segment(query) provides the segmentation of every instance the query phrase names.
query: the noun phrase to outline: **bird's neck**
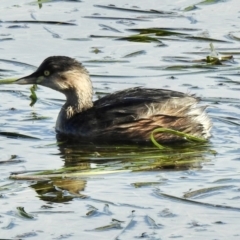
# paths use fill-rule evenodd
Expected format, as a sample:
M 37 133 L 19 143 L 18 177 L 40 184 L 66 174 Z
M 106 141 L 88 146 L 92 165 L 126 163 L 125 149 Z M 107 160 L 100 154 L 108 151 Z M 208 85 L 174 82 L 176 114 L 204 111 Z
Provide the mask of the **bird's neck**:
M 67 119 L 71 118 L 73 116 L 78 113 L 86 110 L 92 107 L 93 106 L 92 97 L 92 91 L 87 93 L 82 91 L 74 91 L 67 95 L 67 99 L 61 110 L 62 111 L 66 114 Z
M 57 119 L 56 126 L 56 130 L 61 132 L 63 131 L 64 132 L 65 130 L 67 121 L 79 113 L 85 111 L 93 106 L 92 97 L 92 87 L 90 79 L 85 79 L 88 81 L 80 81 L 81 84 L 78 86 L 75 85 L 70 91 L 64 93 L 66 97 L 66 102 L 62 107 Z

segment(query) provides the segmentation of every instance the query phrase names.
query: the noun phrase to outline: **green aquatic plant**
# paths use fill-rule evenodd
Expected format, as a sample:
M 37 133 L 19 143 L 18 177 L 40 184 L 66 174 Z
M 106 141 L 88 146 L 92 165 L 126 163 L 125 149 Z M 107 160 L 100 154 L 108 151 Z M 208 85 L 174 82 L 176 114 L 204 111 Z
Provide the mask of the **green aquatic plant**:
M 37 86 L 35 83 L 30 89 L 31 95 L 29 96 L 31 100 L 30 106 L 32 107 L 37 102 L 37 98 L 38 99 L 36 94 Z M 17 78 L 10 78 L 6 79 L 1 79 L 0 81 L 0 85 L 3 84 L 12 84 L 16 82 Z
M 154 136 L 155 133 L 160 133 L 172 134 L 176 136 L 180 137 L 187 141 L 194 142 L 202 143 L 206 143 L 208 141 L 205 139 L 201 139 L 203 138 L 196 137 L 192 135 L 177 131 L 172 129 L 164 128 L 157 128 L 152 131 L 150 138 L 153 144 L 160 149 L 163 149 L 168 148 L 163 146 L 157 142 Z
M 182 203 L 195 204 L 193 205 L 201 206 L 205 207 L 218 209 L 221 210 L 221 209 L 224 210 L 236 211 L 239 212 L 240 210 L 240 208 L 238 207 L 231 206 L 212 203 L 202 202 L 194 200 L 186 199 L 188 198 L 183 198 L 176 196 L 164 193 L 159 191 L 159 189 L 155 189 L 154 188 L 153 193 L 156 197 L 160 197 L 162 201 L 162 198 L 167 198 L 173 201 L 176 201 Z
M 190 198 L 202 196 L 202 195 L 210 193 L 221 190 L 230 189 L 228 188 L 232 188 L 235 186 L 233 185 L 224 185 L 222 186 L 217 186 L 205 188 L 200 189 L 186 192 L 183 196 L 183 198 Z
M 158 39 L 154 37 L 150 36 L 148 35 L 150 34 L 139 34 L 137 35 L 133 35 L 131 36 L 118 38 L 117 40 L 126 40 L 132 42 L 145 42 L 143 43 L 157 42 L 161 43 L 162 42 Z
M 190 5 L 190 6 L 184 8 L 183 11 L 188 12 L 186 11 L 191 11 L 199 9 L 194 5 Z
M 206 58 L 206 62 L 209 64 L 214 65 L 222 65 L 222 61 L 226 61 L 231 59 L 234 57 L 232 56 L 221 56 L 215 49 L 213 44 L 211 42 L 210 45 L 210 56 L 209 54 Z
M 160 14 L 169 15 L 167 14 L 171 15 L 173 14 L 177 15 L 176 14 L 175 12 L 165 11 L 150 9 L 150 10 L 134 8 L 128 8 L 118 7 L 114 5 L 110 4 L 112 5 L 99 5 L 97 4 L 93 6 L 98 7 L 112 10 L 123 11 L 134 12 L 139 13 L 156 14 Z
M 17 78 L 9 78 L 5 79 L 1 79 L 0 81 L 0 85 L 3 84 L 11 84 L 15 82 Z
M 31 101 L 30 105 L 32 108 L 37 101 L 37 99 L 38 99 L 36 94 L 37 86 L 35 83 L 30 89 L 31 94 L 30 97 Z
M 206 0 L 202 1 L 196 4 L 199 5 L 212 4 L 213 4 L 223 1 L 221 0 Z
M 175 36 L 182 35 L 188 35 L 188 34 L 181 32 L 178 31 L 192 31 L 197 29 L 183 28 L 185 29 L 181 28 L 177 29 L 178 28 L 140 28 L 138 29 L 129 29 L 130 31 L 139 32 L 139 34 L 155 34 L 157 36 L 166 36 L 177 35 Z
M 24 207 L 17 207 L 18 213 L 21 217 L 29 219 L 34 219 L 34 216 L 28 213 L 24 210 Z

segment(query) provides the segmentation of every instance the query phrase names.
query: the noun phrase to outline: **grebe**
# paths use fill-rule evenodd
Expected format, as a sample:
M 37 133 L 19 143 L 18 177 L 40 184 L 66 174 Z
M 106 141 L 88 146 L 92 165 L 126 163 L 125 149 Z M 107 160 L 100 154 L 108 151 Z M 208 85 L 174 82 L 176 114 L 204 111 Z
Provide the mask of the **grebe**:
M 206 139 L 210 137 L 211 122 L 205 110 L 206 106 L 196 106 L 200 99 L 188 94 L 164 89 L 155 89 L 136 87 L 113 93 L 93 102 L 92 99 L 93 94 L 92 83 L 88 72 L 81 63 L 72 58 L 64 56 L 52 56 L 45 59 L 35 72 L 28 76 L 18 79 L 15 83 L 22 84 L 36 84 L 51 88 L 62 93 L 66 96 L 66 101 L 59 113 L 56 124 L 56 131 L 58 135 L 81 141 L 91 140 L 101 142 L 134 142 L 140 143 L 149 142 L 151 133 L 155 128 L 167 128 L 183 132 L 198 137 Z M 161 133 L 155 133 L 155 139 L 162 143 L 180 141 L 183 139 L 173 134 Z

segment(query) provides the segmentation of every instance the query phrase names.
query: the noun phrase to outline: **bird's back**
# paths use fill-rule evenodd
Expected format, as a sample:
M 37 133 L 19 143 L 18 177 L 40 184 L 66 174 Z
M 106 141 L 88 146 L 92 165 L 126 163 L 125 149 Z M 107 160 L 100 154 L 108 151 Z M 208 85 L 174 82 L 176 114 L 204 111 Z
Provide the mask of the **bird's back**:
M 82 140 L 93 140 L 109 142 L 117 141 L 130 142 L 146 142 L 150 140 L 150 135 L 153 130 L 160 127 L 173 129 L 199 137 L 206 138 L 210 137 L 211 122 L 205 111 L 205 107 L 197 107 L 198 99 L 191 95 L 185 94 L 180 92 L 163 89 L 132 88 L 123 91 L 119 91 L 108 95 L 94 102 L 94 107 L 75 115 L 66 122 L 65 127 L 64 134 Z M 158 141 L 163 142 L 172 142 L 180 140 L 180 138 L 171 134 L 160 133 L 155 136 Z

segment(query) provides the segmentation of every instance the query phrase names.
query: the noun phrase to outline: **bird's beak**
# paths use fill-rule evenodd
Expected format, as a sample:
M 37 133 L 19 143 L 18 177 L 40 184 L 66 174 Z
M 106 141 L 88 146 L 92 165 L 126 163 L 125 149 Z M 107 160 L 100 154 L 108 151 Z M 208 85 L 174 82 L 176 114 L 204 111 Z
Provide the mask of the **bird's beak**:
M 37 79 L 36 75 L 35 77 L 34 74 L 31 74 L 31 75 L 21 78 L 15 81 L 17 82 L 14 83 L 22 85 L 29 84 L 37 84 L 38 77 Z

